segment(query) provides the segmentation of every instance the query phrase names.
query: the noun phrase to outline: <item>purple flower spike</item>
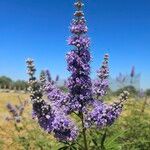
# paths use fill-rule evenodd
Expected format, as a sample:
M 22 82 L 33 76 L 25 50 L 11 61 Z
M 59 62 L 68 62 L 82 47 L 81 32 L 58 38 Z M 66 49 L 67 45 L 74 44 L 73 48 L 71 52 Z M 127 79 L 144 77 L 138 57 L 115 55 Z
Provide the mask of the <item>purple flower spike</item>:
M 86 123 L 88 127 L 92 126 L 93 125 L 98 126 L 96 127 L 102 128 L 106 126 L 108 126 L 114 123 L 114 122 L 119 116 L 122 111 L 123 103 L 123 102 L 127 100 L 128 98 L 129 93 L 126 91 L 124 91 L 121 95 L 120 93 L 119 101 L 111 105 L 105 104 L 103 102 L 95 100 L 93 104 L 93 108 L 91 112 L 90 111 L 86 117 Z
M 131 76 L 132 79 L 135 75 L 135 67 L 133 66 L 131 70 L 130 76 Z
M 51 74 L 50 74 L 49 70 L 46 70 L 45 72 L 48 83 L 49 82 L 53 81 L 52 80 Z
M 105 54 L 104 60 L 102 64 L 102 66 L 98 72 L 97 71 L 98 75 L 98 79 L 94 81 L 93 86 L 93 95 L 94 93 L 97 97 L 97 98 L 105 96 L 109 87 L 109 79 L 108 81 L 109 73 L 109 66 L 108 68 L 109 55 L 107 54 Z

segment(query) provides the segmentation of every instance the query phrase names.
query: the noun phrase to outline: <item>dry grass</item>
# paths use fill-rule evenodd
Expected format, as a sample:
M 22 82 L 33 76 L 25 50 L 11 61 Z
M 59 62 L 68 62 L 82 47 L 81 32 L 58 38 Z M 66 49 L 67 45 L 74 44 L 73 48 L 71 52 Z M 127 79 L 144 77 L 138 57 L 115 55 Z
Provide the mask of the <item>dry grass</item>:
M 1 126 L 4 122 L 5 124 L 5 118 L 8 114 L 9 115 L 7 110 L 6 108 L 6 104 L 9 102 L 13 104 L 14 104 L 14 105 L 19 103 L 19 99 L 23 101 L 26 100 L 30 99 L 29 98 L 29 95 L 28 94 L 18 93 L 0 93 L 0 124 Z
M 19 99 L 21 99 L 23 101 L 27 99 L 29 99 L 29 95 L 28 94 L 18 93 L 0 93 L 0 137 L 1 137 L 0 139 L 3 139 L 4 143 L 5 141 L 3 149 L 9 150 L 9 149 L 11 150 L 16 149 L 20 149 L 20 148 L 16 146 L 14 147 L 12 142 L 12 138 L 16 133 L 16 135 L 19 134 L 15 131 L 14 124 L 12 122 L 8 122 L 4 119 L 11 114 L 8 113 L 7 107 L 6 109 L 6 104 L 9 102 L 13 104 L 14 104 L 14 105 L 19 103 Z M 28 113 L 27 111 L 25 115 L 29 115 L 28 114 L 31 109 L 29 105 L 28 108 Z M 20 125 L 21 127 L 21 124 Z
M 25 111 L 23 115 L 23 120 L 21 123 L 17 123 L 17 127 L 22 128 L 24 129 L 18 132 L 16 129 L 15 124 L 13 121 L 7 121 L 5 120 L 6 116 L 10 115 L 6 107 L 6 104 L 9 102 L 13 104 L 13 105 L 18 104 L 19 104 L 19 101 L 29 100 L 29 94 L 17 93 L 0 93 L 0 150 L 23 150 L 27 149 L 32 150 L 36 150 L 41 149 L 40 146 L 37 148 L 36 149 L 35 145 L 39 145 L 37 143 L 39 139 L 39 144 L 42 140 L 51 144 L 49 145 L 53 147 L 57 147 L 57 146 L 53 137 L 47 133 L 44 132 L 32 118 L 31 112 L 32 112 L 31 106 L 30 102 L 28 106 L 26 106 Z M 29 138 L 28 142 L 30 142 L 30 146 L 29 148 L 25 148 L 25 146 L 24 146 L 17 141 L 12 138 L 16 138 L 14 137 L 27 137 L 27 139 Z M 3 147 L 1 147 L 1 139 L 3 142 Z

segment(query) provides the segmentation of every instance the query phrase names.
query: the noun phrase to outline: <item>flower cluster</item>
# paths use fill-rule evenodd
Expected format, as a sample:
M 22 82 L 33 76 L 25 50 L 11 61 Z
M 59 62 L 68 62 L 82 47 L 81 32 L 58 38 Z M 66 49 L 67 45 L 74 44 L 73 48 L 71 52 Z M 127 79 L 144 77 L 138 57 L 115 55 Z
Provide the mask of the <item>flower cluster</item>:
M 70 37 L 68 40 L 68 44 L 71 45 L 72 45 L 78 48 L 88 48 L 90 44 L 90 39 L 86 36 L 79 37 L 77 36 L 72 36 L 74 37 Z
M 131 70 L 130 76 L 131 76 L 132 79 L 135 75 L 135 67 L 133 66 Z
M 58 111 L 57 112 L 55 118 L 52 124 L 53 128 L 54 136 L 60 141 L 72 141 L 76 139 L 78 135 L 78 129 L 77 127 L 71 119 L 64 114 L 62 113 L 64 112 Z
M 103 102 L 95 100 L 93 103 L 93 108 L 91 112 L 89 113 L 88 114 L 86 119 L 87 124 L 86 124 L 87 126 L 96 125 L 97 127 L 102 128 L 109 125 L 113 124 L 113 122 L 117 119 L 120 114 L 122 110 L 123 104 L 123 102 L 127 100 L 128 98 L 129 93 L 126 91 L 124 91 L 124 92 L 120 94 L 118 102 L 115 103 L 111 105 L 104 104 Z
M 124 76 L 121 72 L 117 78 L 116 76 L 116 81 L 121 84 L 124 84 L 126 80 L 126 78 L 128 77 Z
M 42 89 L 44 89 L 46 81 L 46 74 L 44 70 L 42 70 L 40 76 L 40 82 Z
M 88 29 L 85 23 L 85 19 L 83 17 L 79 22 L 75 20 L 73 20 L 71 26 L 70 31 L 75 34 L 81 33 L 85 33 L 89 30 Z
M 35 71 L 36 70 L 34 64 L 34 63 L 32 59 L 28 59 L 27 62 L 28 72 L 30 76 L 29 83 L 30 87 L 31 99 L 33 107 L 33 114 L 35 119 L 35 116 L 38 120 L 39 125 L 47 132 L 49 133 L 53 132 L 55 137 L 60 141 L 64 141 L 66 140 L 68 141 L 75 140 L 78 134 L 78 132 L 77 128 L 73 122 L 73 121 L 70 120 L 64 112 L 63 110 L 60 110 L 60 102 L 62 97 L 59 94 L 60 94 L 56 87 L 50 82 L 45 82 L 44 91 L 48 90 L 46 91 L 49 93 L 48 97 L 51 101 L 50 100 L 50 105 L 47 101 L 43 100 L 43 89 L 41 89 L 42 85 L 38 83 L 42 83 L 37 81 L 35 75 L 34 77 Z
M 45 82 L 50 82 L 52 84 L 56 84 L 59 80 L 59 75 L 56 76 L 55 80 L 52 80 L 51 74 L 50 74 L 49 70 L 42 71 L 43 73 L 44 79 L 45 77 Z
M 19 105 L 15 105 L 15 106 L 10 103 L 9 102 L 6 106 L 10 114 L 10 116 L 6 117 L 7 122 L 8 121 L 13 120 L 17 123 L 21 122 L 23 113 L 26 106 L 27 106 L 28 102 L 29 101 L 23 101 L 25 102 L 20 102 L 20 104 Z
M 76 51 L 72 51 L 68 53 L 66 58 L 67 58 L 68 67 L 68 71 L 69 71 L 75 74 L 76 73 L 78 72 L 84 74 L 84 75 L 88 75 L 90 72 L 90 67 L 88 63 L 89 61 L 90 63 L 91 56 L 90 58 L 90 54 L 88 50 L 82 50 L 80 53 L 80 54 Z
M 88 28 L 86 24 L 86 20 L 85 20 L 83 11 L 80 11 L 80 10 L 84 5 L 84 4 L 80 2 L 77 2 L 73 5 L 75 5 L 76 8 L 77 6 L 78 11 L 75 12 L 74 16 L 78 17 L 82 17 L 81 18 L 77 20 L 78 19 L 73 19 L 71 24 L 70 31 L 74 34 L 83 34 L 87 32 L 88 30 Z
M 92 84 L 90 76 L 90 62 L 91 58 L 89 50 L 90 41 L 87 35 L 84 34 L 88 31 L 87 30 L 86 21 L 84 17 L 84 15 L 81 9 L 83 5 L 79 0 L 75 5 L 77 8 L 77 10 L 74 15 L 75 17 L 72 24 L 71 25 L 70 29 L 73 35 L 69 38 L 68 43 L 70 45 L 74 46 L 74 49 L 70 52 L 67 55 L 68 70 L 72 73 L 72 74 L 68 80 L 67 83 L 68 88 L 69 92 L 69 102 L 70 108 L 74 111 L 78 111 L 78 112 L 82 111 L 83 107 L 87 107 L 86 106 L 92 99 Z
M 102 66 L 98 72 L 97 71 L 98 75 L 98 79 L 93 82 L 93 94 L 95 94 L 97 98 L 105 96 L 109 87 L 109 79 L 108 81 L 109 73 L 109 69 L 108 64 L 109 56 L 107 53 L 104 57 L 104 62 L 103 60 Z
M 53 105 L 53 109 L 55 106 L 55 109 L 59 109 L 60 107 L 62 109 L 64 113 L 66 113 L 70 110 L 69 109 L 67 106 L 68 95 L 64 93 L 58 88 L 57 87 L 56 85 L 52 84 L 49 82 L 45 84 L 45 89 L 44 89 L 48 99 L 48 101 L 51 105 L 52 107 Z
M 81 122 L 81 127 L 85 145 L 87 150 L 86 133 L 87 128 L 95 125 L 101 128 L 110 125 L 117 119 L 121 112 L 123 101 L 127 100 L 128 94 L 127 92 L 123 92 L 120 97 L 118 102 L 111 105 L 106 104 L 98 99 L 106 94 L 109 87 L 108 77 L 109 77 L 108 61 L 109 57 L 106 53 L 102 66 L 98 72 L 98 80 L 92 84 L 92 81 L 90 77 L 90 65 L 91 57 L 89 48 L 90 44 L 90 40 L 86 34 L 87 30 L 86 22 L 83 11 L 80 9 L 84 6 L 80 0 L 75 3 L 77 10 L 74 15 L 74 19 L 71 25 L 70 30 L 72 34 L 68 41 L 68 44 L 73 46 L 73 50 L 67 54 L 68 71 L 72 74 L 65 83 L 68 90 L 67 94 L 60 90 L 52 79 L 48 70 L 40 76 L 40 82 L 37 81 L 34 75 L 36 70 L 34 66 L 34 62 L 30 58 L 27 62 L 28 68 L 28 73 L 30 77 L 29 82 L 34 116 L 36 116 L 41 127 L 46 131 L 53 134 L 60 141 L 72 141 L 77 138 L 80 127 L 78 128 L 77 126 L 71 118 L 72 113 L 76 114 L 79 118 Z M 48 100 L 43 100 L 43 94 L 46 94 Z M 56 80 L 58 80 L 58 76 Z
M 52 115 L 51 110 L 50 104 L 49 106 L 42 98 L 43 96 L 43 90 L 44 89 L 40 88 L 44 86 L 41 86 L 34 75 L 36 70 L 35 68 L 34 61 L 32 59 L 28 59 L 27 61 L 28 73 L 30 77 L 29 80 L 29 90 L 31 94 L 30 96 L 33 107 L 33 111 L 34 117 L 37 117 L 38 121 L 40 126 L 46 130 L 46 131 L 51 132 L 52 128 L 53 113 Z
M 52 82 L 52 78 L 50 73 L 49 70 L 46 70 L 45 73 L 47 82 Z

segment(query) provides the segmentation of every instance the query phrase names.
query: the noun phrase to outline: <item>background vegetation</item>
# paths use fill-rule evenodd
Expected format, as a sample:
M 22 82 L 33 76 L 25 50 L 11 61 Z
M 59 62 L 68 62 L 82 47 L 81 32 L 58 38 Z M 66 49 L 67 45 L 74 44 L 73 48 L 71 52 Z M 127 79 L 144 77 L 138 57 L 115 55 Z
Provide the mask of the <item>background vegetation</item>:
M 110 150 L 149 150 L 150 144 L 150 99 L 149 90 L 145 91 L 146 95 L 142 97 L 139 97 L 136 90 L 132 87 L 124 87 L 130 90 L 131 95 L 125 106 L 124 110 L 121 116 L 114 125 L 107 129 L 98 129 L 96 133 L 91 130 L 87 132 L 89 132 L 88 142 L 91 150 L 99 150 L 103 149 Z M 28 93 L 24 94 L 25 93 L 9 93 L 1 92 L 0 95 L 0 149 L 9 150 L 50 150 L 57 150 L 64 145 L 56 142 L 54 138 L 50 135 L 44 132 L 38 125 L 35 120 L 32 119 L 31 111 L 31 107 L 30 102 L 26 107 L 20 123 L 16 123 L 15 121 L 6 121 L 5 118 L 9 115 L 8 111 L 6 107 L 7 102 L 11 102 L 13 105 L 18 104 L 20 100 L 24 101 L 29 99 Z M 108 103 L 115 99 L 117 94 L 124 89 L 121 89 L 115 92 L 110 91 L 108 95 L 105 99 Z
M 17 90 L 26 90 L 28 85 L 27 86 L 27 82 L 23 80 L 20 80 L 14 81 L 10 78 L 6 76 L 0 76 L 0 89 L 4 89 Z

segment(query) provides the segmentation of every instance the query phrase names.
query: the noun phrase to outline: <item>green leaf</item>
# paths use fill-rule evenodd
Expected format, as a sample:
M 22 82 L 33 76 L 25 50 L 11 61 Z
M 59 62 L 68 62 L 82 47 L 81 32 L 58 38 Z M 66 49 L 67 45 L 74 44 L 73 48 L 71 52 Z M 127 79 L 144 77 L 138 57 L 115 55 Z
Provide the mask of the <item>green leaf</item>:
M 94 146 L 98 146 L 96 139 L 92 139 L 92 142 L 96 145 Z
M 106 139 L 107 133 L 107 128 L 106 128 L 104 133 L 102 137 L 101 144 L 101 149 L 104 150 L 105 150 L 105 148 L 104 144 Z
M 120 132 L 116 134 L 116 135 L 111 138 L 109 138 L 109 139 L 105 144 L 106 147 L 108 147 L 114 143 L 116 139 L 117 139 L 123 135 L 126 131 L 120 131 Z
M 59 150 L 66 150 L 70 147 L 67 146 L 65 146 L 58 149 Z

